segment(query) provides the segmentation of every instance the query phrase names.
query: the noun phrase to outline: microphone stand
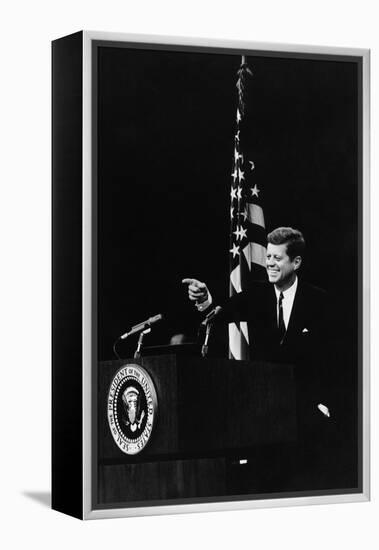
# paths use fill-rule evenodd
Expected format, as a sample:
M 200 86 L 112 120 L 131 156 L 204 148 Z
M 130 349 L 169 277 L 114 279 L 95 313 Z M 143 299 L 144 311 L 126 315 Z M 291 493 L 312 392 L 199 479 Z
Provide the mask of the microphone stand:
M 206 330 L 204 342 L 202 346 L 201 353 L 202 357 L 204 358 L 207 356 L 208 352 L 208 342 L 211 331 L 212 325 L 211 321 L 206 324 Z
M 202 357 L 205 358 L 208 352 L 208 342 L 212 327 L 214 320 L 219 313 L 222 309 L 220 306 L 216 306 L 206 317 L 202 322 L 200 326 L 205 326 L 206 330 L 205 337 L 201 352 Z
M 141 355 L 141 351 L 143 343 L 144 337 L 147 334 L 151 332 L 151 328 L 147 328 L 140 333 L 136 350 L 134 354 L 134 359 L 140 359 Z
M 134 357 L 135 359 L 139 359 L 141 356 L 141 350 L 143 343 L 144 336 L 150 332 L 151 332 L 151 326 L 157 322 L 163 320 L 163 314 L 158 314 L 158 315 L 151 317 L 145 321 L 136 325 L 132 327 L 130 331 L 123 334 L 116 339 L 113 345 L 113 351 L 117 358 L 121 359 L 119 355 L 116 350 L 116 347 L 119 342 L 125 339 L 134 334 L 139 333 L 139 338 L 136 351 L 135 350 Z

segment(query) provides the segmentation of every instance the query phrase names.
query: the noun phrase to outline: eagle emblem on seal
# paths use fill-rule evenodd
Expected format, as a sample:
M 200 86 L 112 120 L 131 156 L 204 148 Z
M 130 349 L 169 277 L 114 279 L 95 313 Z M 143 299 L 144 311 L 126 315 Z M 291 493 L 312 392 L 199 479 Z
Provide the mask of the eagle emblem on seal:
M 140 400 L 139 393 L 138 389 L 133 386 L 129 386 L 122 394 L 122 400 L 124 407 L 126 418 L 124 421 L 125 425 L 133 432 L 140 428 L 145 415 L 145 411 L 143 409 L 140 413 Z

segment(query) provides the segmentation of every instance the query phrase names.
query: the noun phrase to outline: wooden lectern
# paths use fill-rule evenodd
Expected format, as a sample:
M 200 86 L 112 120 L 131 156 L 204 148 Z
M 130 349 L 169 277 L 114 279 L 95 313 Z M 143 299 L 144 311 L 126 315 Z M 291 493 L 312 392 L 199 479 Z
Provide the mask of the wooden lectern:
M 160 355 L 127 360 L 101 362 L 99 366 L 98 423 L 98 462 L 97 467 L 98 505 L 103 505 L 130 502 L 179 499 L 253 493 L 258 490 L 260 479 L 267 474 L 264 470 L 270 467 L 265 457 L 277 455 L 283 449 L 295 444 L 297 439 L 294 370 L 293 366 L 258 362 L 235 361 L 223 359 L 205 359 L 171 353 L 166 355 Z M 113 439 L 107 416 L 107 398 L 112 380 L 123 365 L 139 363 L 149 374 L 155 386 L 158 405 L 157 418 L 147 445 L 139 454 L 129 455 L 122 452 Z

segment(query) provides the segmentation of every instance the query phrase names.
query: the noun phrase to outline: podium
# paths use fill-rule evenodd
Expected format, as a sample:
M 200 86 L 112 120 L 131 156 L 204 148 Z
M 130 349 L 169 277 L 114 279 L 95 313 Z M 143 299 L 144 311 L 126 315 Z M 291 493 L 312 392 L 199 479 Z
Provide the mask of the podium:
M 210 497 L 242 492 L 253 493 L 266 465 L 265 457 L 268 449 L 270 456 L 296 443 L 297 436 L 294 368 L 290 365 L 217 359 L 206 359 L 170 353 L 166 355 L 143 357 L 139 360 L 132 359 L 100 362 L 99 367 L 97 471 L 98 501 L 100 505 L 146 501 Z M 156 390 L 157 410 L 149 440 L 139 453 L 127 454 L 117 445 L 109 423 L 109 393 L 115 376 L 124 366 L 140 364 L 151 378 Z

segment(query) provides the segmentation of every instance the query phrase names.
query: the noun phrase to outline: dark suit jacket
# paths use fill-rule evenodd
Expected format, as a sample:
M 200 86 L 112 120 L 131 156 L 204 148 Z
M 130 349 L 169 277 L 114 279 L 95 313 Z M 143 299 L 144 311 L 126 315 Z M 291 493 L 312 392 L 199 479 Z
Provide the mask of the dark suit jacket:
M 254 282 L 249 289 L 229 299 L 224 303 L 219 317 L 225 321 L 248 321 L 251 359 L 293 365 L 296 400 L 298 438 L 295 455 L 290 454 L 289 463 L 283 463 L 284 449 L 278 453 L 280 464 L 275 466 L 275 460 L 272 468 L 284 476 L 281 480 L 284 488 L 300 487 L 325 488 L 337 483 L 339 474 L 342 478 L 352 475 L 349 467 L 353 448 L 342 445 L 340 433 L 351 433 L 342 428 L 343 416 L 338 412 L 340 403 L 336 383 L 341 384 L 341 378 L 336 377 L 335 368 L 342 360 L 343 340 L 338 339 L 341 329 L 335 319 L 336 309 L 330 302 L 325 291 L 305 283 L 299 279 L 297 289 L 285 337 L 281 345 L 277 325 L 277 304 L 274 286 L 268 282 Z M 317 407 L 320 403 L 329 407 L 331 414 L 330 419 L 321 414 Z M 334 466 L 330 456 L 338 456 L 341 460 L 341 474 L 339 473 L 340 463 Z M 283 474 L 288 469 L 288 482 Z M 260 466 L 265 473 L 265 466 L 263 462 Z M 271 486 L 268 480 L 266 488 Z M 343 455 L 344 448 L 348 454 Z
M 285 337 L 281 345 L 277 325 L 277 302 L 274 286 L 268 282 L 253 282 L 248 290 L 242 292 L 229 299 L 224 303 L 220 318 L 229 322 L 247 321 L 249 329 L 250 359 L 291 364 L 295 366 L 296 382 L 299 398 L 307 402 L 325 403 L 330 401 L 329 389 L 327 380 L 332 351 L 331 332 L 330 328 L 331 318 L 328 308 L 327 294 L 324 290 L 303 282 L 299 279 L 296 293 Z

